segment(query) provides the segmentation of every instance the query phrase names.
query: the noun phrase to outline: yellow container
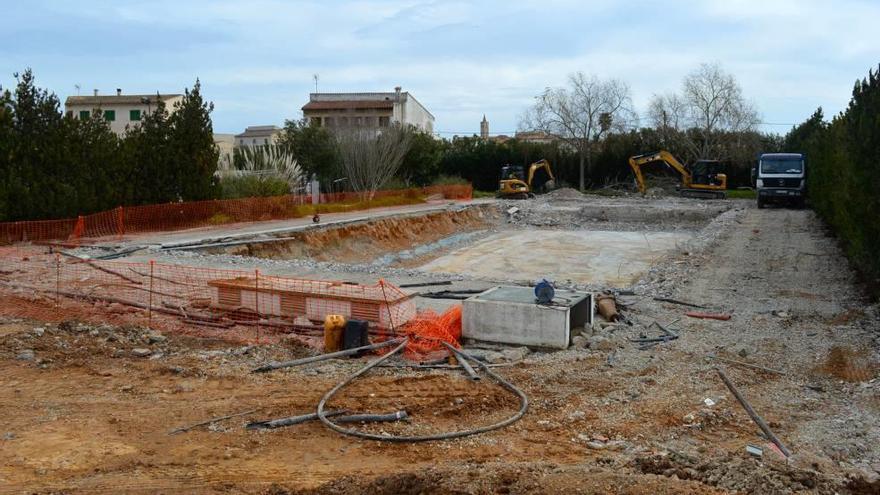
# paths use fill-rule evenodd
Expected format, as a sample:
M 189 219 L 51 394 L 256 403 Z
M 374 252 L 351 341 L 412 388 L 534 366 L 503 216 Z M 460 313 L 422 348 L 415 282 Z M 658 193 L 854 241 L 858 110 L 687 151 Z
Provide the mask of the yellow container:
M 341 349 L 343 333 L 346 323 L 345 317 L 341 315 L 328 315 L 325 317 L 324 328 L 324 349 L 326 353 L 339 351 Z

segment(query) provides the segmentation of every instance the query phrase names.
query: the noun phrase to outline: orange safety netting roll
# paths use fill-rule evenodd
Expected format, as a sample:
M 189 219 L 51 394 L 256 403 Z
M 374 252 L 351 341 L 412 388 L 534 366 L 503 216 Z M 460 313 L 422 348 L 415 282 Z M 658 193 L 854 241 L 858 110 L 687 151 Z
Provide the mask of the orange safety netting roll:
M 405 356 L 411 359 L 421 359 L 441 351 L 445 356 L 446 348 L 441 342 L 447 342 L 456 347 L 460 347 L 459 343 L 462 329 L 462 305 L 454 305 L 441 314 L 428 310 L 419 313 L 405 325 L 404 331 L 410 339 L 407 346 Z

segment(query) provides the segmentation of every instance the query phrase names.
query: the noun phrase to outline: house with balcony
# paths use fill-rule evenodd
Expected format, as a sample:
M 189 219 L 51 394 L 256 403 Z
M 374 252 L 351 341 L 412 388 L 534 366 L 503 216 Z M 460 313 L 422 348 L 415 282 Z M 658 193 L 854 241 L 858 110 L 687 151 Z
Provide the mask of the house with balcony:
M 311 124 L 331 128 L 355 127 L 380 129 L 395 124 L 411 125 L 427 133 L 434 133 L 434 116 L 413 96 L 408 92 L 403 92 L 400 87 L 396 87 L 394 92 L 362 93 L 311 93 L 309 100 L 302 108 L 303 115 Z

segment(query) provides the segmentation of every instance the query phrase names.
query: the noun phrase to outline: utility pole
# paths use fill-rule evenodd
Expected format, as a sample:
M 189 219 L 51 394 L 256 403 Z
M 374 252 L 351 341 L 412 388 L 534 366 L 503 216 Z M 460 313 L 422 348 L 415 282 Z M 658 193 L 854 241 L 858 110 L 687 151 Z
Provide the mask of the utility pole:
M 315 93 L 319 92 L 318 91 L 318 88 L 319 74 L 315 73 L 317 74 L 313 74 L 313 77 L 315 85 Z

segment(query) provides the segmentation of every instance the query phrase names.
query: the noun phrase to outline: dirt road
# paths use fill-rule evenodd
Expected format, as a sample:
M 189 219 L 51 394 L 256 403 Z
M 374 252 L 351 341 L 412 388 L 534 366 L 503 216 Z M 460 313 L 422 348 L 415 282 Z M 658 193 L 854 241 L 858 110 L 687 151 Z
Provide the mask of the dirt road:
M 132 493 L 179 492 L 269 493 L 726 493 L 736 491 L 759 493 L 880 493 L 880 394 L 877 307 L 866 308 L 836 246 L 809 211 L 748 209 L 706 251 L 678 254 L 649 276 L 625 312 L 636 325 L 596 330 L 587 349 L 531 354 L 519 365 L 499 371 L 526 391 L 533 403 L 525 418 L 508 429 L 455 441 L 405 445 L 376 443 L 345 438 L 315 423 L 261 433 L 243 429 L 247 421 L 309 412 L 324 392 L 364 363 L 342 361 L 262 375 L 249 374 L 251 368 L 266 361 L 306 355 L 309 351 L 294 343 L 246 347 L 174 335 L 161 339 L 136 328 L 6 322 L 0 332 L 0 492 Z M 456 372 L 420 371 L 378 370 L 343 393 L 340 404 L 377 413 L 404 407 L 414 416 L 409 424 L 384 426 L 390 431 L 418 433 L 485 424 L 513 412 L 517 403 L 487 379 L 475 385 Z M 722 363 L 729 376 L 795 455 L 787 461 L 772 449 L 718 378 L 710 354 L 780 370 L 782 375 Z M 654 320 L 673 325 L 681 338 L 642 351 L 629 341 Z M 700 320 L 684 317 L 685 307 L 653 301 L 654 294 L 684 299 L 733 315 L 730 321 Z M 171 436 L 171 428 L 254 408 L 257 412 Z M 754 459 L 744 451 L 749 443 L 763 448 L 763 459 Z M 150 349 L 151 358 L 134 356 L 134 348 Z

